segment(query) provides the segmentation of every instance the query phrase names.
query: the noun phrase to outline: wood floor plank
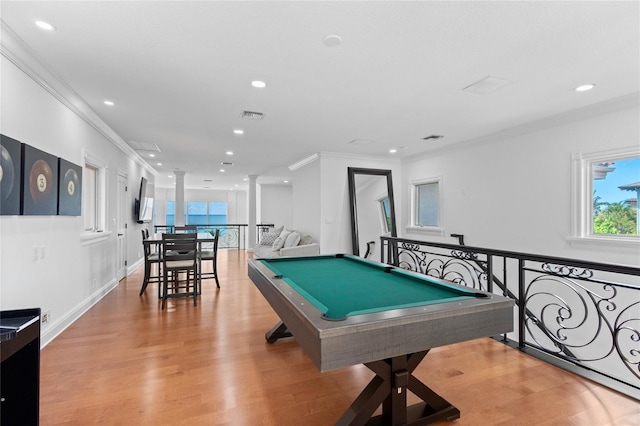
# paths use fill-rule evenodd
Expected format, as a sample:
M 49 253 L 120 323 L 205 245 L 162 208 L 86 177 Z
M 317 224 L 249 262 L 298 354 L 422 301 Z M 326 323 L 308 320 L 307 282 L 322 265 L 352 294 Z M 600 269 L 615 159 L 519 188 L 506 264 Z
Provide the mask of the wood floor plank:
M 246 255 L 243 251 L 221 250 L 218 266 L 221 289 L 216 289 L 213 280 L 205 281 L 202 296 L 194 308 L 191 299 L 171 299 L 163 312 L 160 308 L 156 286 L 150 285 L 143 296 L 138 296 L 143 270 L 135 272 L 41 351 L 41 425 L 231 425 L 235 426 L 330 425 L 338 419 L 373 376 L 370 370 L 360 365 L 320 374 L 293 338 L 272 345 L 265 343 L 264 334 L 279 319 L 247 276 Z M 451 426 L 480 425 L 639 425 L 640 405 L 637 401 L 535 359 L 490 339 L 479 339 L 432 350 L 415 372 L 416 376 L 461 410 L 461 418 L 453 422 L 440 422 Z M 416 403 L 416 397 L 409 394 L 409 400 Z

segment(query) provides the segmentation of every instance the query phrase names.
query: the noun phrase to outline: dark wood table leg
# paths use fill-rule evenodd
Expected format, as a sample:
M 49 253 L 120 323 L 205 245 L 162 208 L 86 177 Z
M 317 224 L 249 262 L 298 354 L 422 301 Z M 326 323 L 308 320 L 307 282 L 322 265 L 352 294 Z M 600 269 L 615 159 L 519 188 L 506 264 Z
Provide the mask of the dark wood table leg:
M 265 333 L 265 337 L 268 343 L 275 343 L 279 338 L 283 338 L 292 337 L 292 333 L 288 330 L 286 325 L 280 320 L 272 329 Z
M 369 425 L 424 425 L 443 420 L 453 420 L 460 417 L 460 411 L 411 374 L 426 355 L 428 350 L 364 364 L 376 374 L 376 375 L 360 394 L 339 420 L 336 424 L 342 426 L 350 425 L 354 426 Z M 424 402 L 407 406 L 407 391 L 411 391 Z M 375 410 L 382 404 L 382 415 L 372 417 Z

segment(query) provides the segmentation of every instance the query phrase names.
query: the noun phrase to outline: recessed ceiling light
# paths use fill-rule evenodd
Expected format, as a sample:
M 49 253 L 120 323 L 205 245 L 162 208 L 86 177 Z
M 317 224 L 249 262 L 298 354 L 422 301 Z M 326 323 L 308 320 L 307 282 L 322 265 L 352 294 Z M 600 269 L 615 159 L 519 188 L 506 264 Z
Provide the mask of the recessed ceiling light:
M 266 87 L 266 83 L 262 81 L 256 80 L 251 82 L 251 85 L 256 88 L 262 88 Z
M 397 151 L 397 149 L 390 149 L 389 152 L 392 153 L 396 153 Z
M 285 183 L 286 183 L 290 182 L 287 180 L 282 181 Z
M 225 172 L 225 169 L 221 169 L 218 171 L 222 172 Z
M 226 155 L 232 156 L 234 153 L 231 151 L 226 151 Z
M 241 135 L 244 134 L 244 130 L 239 129 L 235 129 L 234 131 L 233 129 L 233 133 L 237 135 Z
M 173 176 L 172 175 L 168 175 L 169 178 L 173 178 Z
M 248 181 L 248 178 L 243 178 L 243 181 Z
M 42 21 L 36 21 L 35 24 L 40 28 L 49 31 L 54 31 L 56 28 L 52 25 L 46 22 Z
M 149 153 L 149 157 L 153 157 L 151 158 L 155 157 L 155 154 L 151 153 L 150 155 Z
M 157 166 L 161 166 L 164 164 L 162 163 L 157 163 Z
M 238 184 L 234 184 L 235 188 L 236 187 L 240 186 Z
M 586 84 L 584 85 L 579 86 L 575 88 L 574 87 L 574 91 L 581 92 L 588 91 L 594 88 L 595 88 L 596 85 L 594 84 Z
M 109 100 L 105 100 L 104 103 L 105 105 L 110 106 L 114 106 L 114 102 Z
M 329 35 L 324 38 L 323 42 L 326 46 L 331 47 L 335 47 L 340 45 L 342 41 L 341 37 L 337 35 Z

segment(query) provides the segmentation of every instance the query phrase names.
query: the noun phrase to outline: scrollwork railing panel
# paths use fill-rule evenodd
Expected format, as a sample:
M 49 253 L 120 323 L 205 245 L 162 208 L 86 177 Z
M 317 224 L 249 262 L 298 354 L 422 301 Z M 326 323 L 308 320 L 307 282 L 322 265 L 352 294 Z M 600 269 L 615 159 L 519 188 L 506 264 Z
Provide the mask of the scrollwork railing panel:
M 540 265 L 539 273 L 527 270 L 526 290 L 523 299 L 528 312 L 525 316 L 526 339 L 529 344 L 539 349 L 575 363 L 612 371 L 620 369 L 611 364 L 619 363 L 640 380 L 640 302 L 638 298 L 640 290 L 616 285 L 598 277 L 597 271 L 565 265 L 551 265 L 545 263 Z
M 640 268 L 490 249 L 454 244 L 426 242 L 392 237 L 382 237 L 383 261 L 407 269 L 485 291 L 491 287 L 498 293 L 514 298 L 523 323 L 508 338 L 517 341 L 521 350 L 531 347 L 562 360 L 585 368 L 585 374 L 592 378 L 594 372 L 602 375 L 604 385 L 608 379 L 640 391 Z
M 478 255 L 458 250 L 453 251 L 448 254 L 419 250 L 419 246 L 409 244 L 398 249 L 399 267 L 434 277 L 451 281 L 457 284 L 484 291 L 487 289 L 487 282 L 486 263 L 476 260 Z

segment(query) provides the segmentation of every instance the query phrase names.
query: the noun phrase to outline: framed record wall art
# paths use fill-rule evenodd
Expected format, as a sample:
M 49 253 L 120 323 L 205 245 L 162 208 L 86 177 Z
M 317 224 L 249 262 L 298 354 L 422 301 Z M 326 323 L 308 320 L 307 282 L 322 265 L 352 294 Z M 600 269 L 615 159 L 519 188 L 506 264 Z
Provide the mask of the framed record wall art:
M 22 193 L 23 215 L 56 215 L 58 207 L 58 158 L 45 152 L 23 143 L 23 188 Z
M 58 205 L 58 215 L 81 216 L 81 211 L 82 176 L 82 167 L 72 163 L 59 157 L 59 182 Z
M 19 215 L 20 213 L 22 166 L 22 151 L 20 142 L 4 135 L 0 134 L 0 215 Z

